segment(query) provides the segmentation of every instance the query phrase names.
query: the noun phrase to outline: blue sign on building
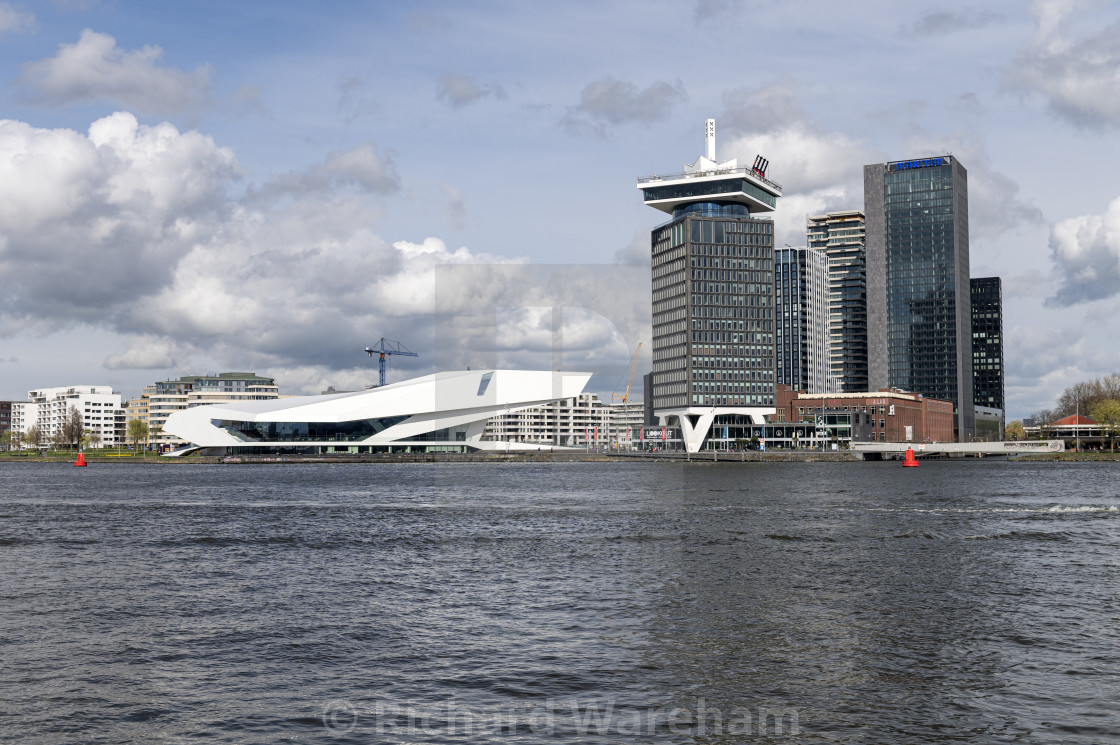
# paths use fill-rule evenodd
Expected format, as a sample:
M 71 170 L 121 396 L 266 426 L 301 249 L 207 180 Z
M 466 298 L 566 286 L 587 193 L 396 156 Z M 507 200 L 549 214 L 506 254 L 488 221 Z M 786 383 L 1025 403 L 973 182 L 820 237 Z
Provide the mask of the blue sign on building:
M 948 165 L 949 159 L 942 157 L 932 158 L 897 162 L 890 164 L 891 169 L 896 171 L 909 169 Z

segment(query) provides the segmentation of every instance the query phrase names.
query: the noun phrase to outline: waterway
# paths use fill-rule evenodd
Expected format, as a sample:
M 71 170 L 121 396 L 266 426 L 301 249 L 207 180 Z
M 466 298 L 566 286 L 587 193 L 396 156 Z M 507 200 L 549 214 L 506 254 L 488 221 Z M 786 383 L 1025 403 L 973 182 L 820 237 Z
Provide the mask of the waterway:
M 989 460 L 925 462 L 914 470 L 891 463 L 582 463 L 315 465 L 124 465 L 13 464 L 0 466 L 0 743 L 281 742 L 310 743 L 450 742 L 663 743 L 1089 743 L 1120 742 L 1120 463 L 1017 463 Z

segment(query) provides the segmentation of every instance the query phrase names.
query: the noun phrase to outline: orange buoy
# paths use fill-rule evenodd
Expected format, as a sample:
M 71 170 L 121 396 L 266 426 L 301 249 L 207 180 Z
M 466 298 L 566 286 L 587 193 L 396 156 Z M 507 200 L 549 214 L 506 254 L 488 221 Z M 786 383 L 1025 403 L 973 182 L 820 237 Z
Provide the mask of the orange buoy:
M 901 464 L 905 467 L 918 467 L 919 463 L 915 456 L 913 449 L 908 447 L 905 454 L 905 458 Z
M 73 465 L 76 467 L 84 467 L 88 465 L 85 459 L 84 452 L 79 451 L 77 458 Z

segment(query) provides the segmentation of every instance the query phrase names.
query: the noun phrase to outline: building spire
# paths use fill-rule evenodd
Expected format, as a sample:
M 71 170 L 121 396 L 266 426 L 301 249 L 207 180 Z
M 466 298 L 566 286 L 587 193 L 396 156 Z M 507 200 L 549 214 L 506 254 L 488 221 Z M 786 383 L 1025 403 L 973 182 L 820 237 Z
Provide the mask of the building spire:
M 705 139 L 706 146 L 705 157 L 709 160 L 714 162 L 716 157 L 715 144 L 715 120 L 710 118 L 706 120 Z

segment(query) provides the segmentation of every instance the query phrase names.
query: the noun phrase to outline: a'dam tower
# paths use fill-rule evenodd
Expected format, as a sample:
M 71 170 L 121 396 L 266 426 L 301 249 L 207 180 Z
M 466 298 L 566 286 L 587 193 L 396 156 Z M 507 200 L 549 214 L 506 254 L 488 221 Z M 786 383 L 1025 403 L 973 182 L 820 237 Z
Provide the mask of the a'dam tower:
M 749 437 L 748 428 L 774 411 L 775 328 L 773 224 L 769 218 L 782 192 L 781 186 L 767 178 L 768 161 L 758 155 L 752 167 L 739 166 L 737 160 L 715 161 L 715 120 L 705 121 L 705 153 L 678 175 L 641 177 L 637 183 L 646 204 L 671 216 L 651 232 L 653 353 L 652 396 L 654 414 L 663 425 L 680 427 L 687 448 L 692 452 Z

